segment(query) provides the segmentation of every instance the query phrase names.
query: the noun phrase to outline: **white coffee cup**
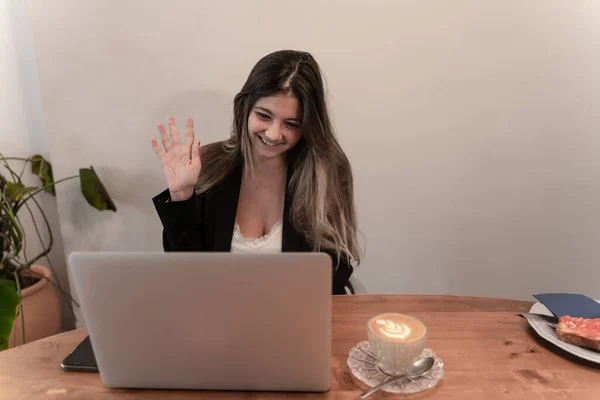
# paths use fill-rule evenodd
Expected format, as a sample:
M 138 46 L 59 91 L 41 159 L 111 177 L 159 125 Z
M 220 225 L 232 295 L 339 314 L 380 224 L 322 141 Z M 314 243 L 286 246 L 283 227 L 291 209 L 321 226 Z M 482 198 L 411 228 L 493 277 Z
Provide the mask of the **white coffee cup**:
M 367 331 L 369 344 L 374 355 L 378 358 L 381 368 L 389 372 L 398 374 L 405 373 L 410 365 L 419 358 L 425 347 L 428 336 L 428 329 L 424 323 L 419 319 L 409 315 L 397 313 L 384 313 L 375 316 L 367 322 Z

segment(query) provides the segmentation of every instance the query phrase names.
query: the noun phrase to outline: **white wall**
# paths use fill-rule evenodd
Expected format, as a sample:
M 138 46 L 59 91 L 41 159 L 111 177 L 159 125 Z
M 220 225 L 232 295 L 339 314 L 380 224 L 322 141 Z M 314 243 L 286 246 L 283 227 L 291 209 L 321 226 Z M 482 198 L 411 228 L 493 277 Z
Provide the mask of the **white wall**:
M 50 160 L 44 121 L 44 117 L 38 82 L 30 21 L 27 14 L 27 3 L 15 0 L 0 0 L 0 150 L 6 157 L 29 157 L 35 154 L 40 154 Z M 42 193 L 36 197 L 49 220 L 53 232 L 54 244 L 49 257 L 57 273 L 58 282 L 68 293 L 69 289 L 65 266 L 66 265 L 63 244 L 59 226 L 56 200 L 52 196 Z M 38 239 L 29 213 L 24 209 L 19 214 L 27 234 L 27 251 L 30 258 L 44 250 Z M 73 321 L 65 297 L 61 296 L 63 315 L 63 329 L 73 328 Z M 41 215 L 30 201 L 35 216 L 41 229 L 42 238 L 47 245 L 48 237 Z M 23 177 L 28 184 L 39 185 L 39 181 L 26 172 Z M 10 163 L 20 171 L 22 164 L 18 162 Z M 38 263 L 49 267 L 47 260 L 43 259 Z M 4 168 L 0 167 L 1 172 L 7 172 Z
M 600 3 L 592 1 L 420 1 L 187 1 L 153 2 L 134 0 L 106 2 L 29 0 L 49 144 L 58 177 L 84 165 L 94 165 L 120 209 L 117 214 L 94 212 L 69 184 L 61 187 L 58 205 L 66 252 L 86 249 L 161 250 L 161 227 L 150 198 L 165 187 L 161 168 L 148 142 L 157 122 L 172 113 L 181 122 L 188 114 L 195 118 L 201 140 L 206 143 L 228 137 L 232 100 L 258 58 L 276 49 L 293 48 L 311 51 L 325 71 L 335 126 L 354 168 L 360 227 L 367 240 L 367 257 L 356 275 L 369 293 L 451 293 L 531 299 L 531 294 L 542 291 L 576 291 L 599 297 L 600 229 L 600 133 L 600 52 Z

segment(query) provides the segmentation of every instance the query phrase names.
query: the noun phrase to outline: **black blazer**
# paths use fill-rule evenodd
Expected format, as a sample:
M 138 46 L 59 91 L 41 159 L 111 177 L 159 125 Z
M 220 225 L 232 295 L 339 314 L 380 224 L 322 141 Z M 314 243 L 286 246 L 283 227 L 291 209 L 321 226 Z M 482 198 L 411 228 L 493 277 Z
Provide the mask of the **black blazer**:
M 186 201 L 168 202 L 170 196 L 167 189 L 156 196 L 152 199 L 163 226 L 163 246 L 165 251 L 203 251 L 226 252 L 231 251 L 231 245 L 237 211 L 237 207 L 242 177 L 242 168 L 239 164 L 220 184 L 205 193 L 194 195 Z M 289 182 L 292 170 L 288 167 L 288 172 L 284 208 L 282 236 L 282 252 L 310 252 L 312 249 L 305 237 L 294 228 L 290 220 L 291 193 L 289 191 Z M 338 259 L 334 251 L 326 251 L 332 258 L 333 262 L 332 277 L 333 281 L 332 294 L 338 295 L 346 294 L 346 287 L 353 291 L 349 279 L 354 270 L 346 257 L 342 257 L 338 265 Z

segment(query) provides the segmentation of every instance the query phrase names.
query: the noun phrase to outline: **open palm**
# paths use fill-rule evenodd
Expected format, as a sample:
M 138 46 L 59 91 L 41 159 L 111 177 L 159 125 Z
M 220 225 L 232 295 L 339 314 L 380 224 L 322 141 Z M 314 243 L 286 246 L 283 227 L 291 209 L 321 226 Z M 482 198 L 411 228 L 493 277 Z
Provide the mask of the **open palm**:
M 193 193 L 194 187 L 198 179 L 201 170 L 200 147 L 199 141 L 194 141 L 194 126 L 192 118 L 188 117 L 186 123 L 186 131 L 184 143 L 182 143 L 173 117 L 169 117 L 168 121 L 170 137 L 167 133 L 163 124 L 159 122 L 157 126 L 161 137 L 164 150 L 159 145 L 156 138 L 152 137 L 151 142 L 154 149 L 162 164 L 167 182 L 168 188 L 171 193 L 171 197 L 190 197 Z

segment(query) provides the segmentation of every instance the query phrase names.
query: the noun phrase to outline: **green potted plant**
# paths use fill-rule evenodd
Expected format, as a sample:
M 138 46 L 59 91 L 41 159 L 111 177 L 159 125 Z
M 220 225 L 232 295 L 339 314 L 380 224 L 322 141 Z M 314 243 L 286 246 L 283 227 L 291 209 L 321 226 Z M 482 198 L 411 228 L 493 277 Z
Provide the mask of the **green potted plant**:
M 56 289 L 72 300 L 57 282 L 53 282 L 54 269 L 48 256 L 53 244 L 53 234 L 47 218 L 36 198 L 42 192 L 55 196 L 55 185 L 66 180 L 79 178 L 81 191 L 87 202 L 98 210 L 109 210 L 116 212 L 116 207 L 98 176 L 92 167 L 79 169 L 79 174 L 54 181 L 51 164 L 38 154 L 28 158 L 6 157 L 0 152 L 0 166 L 5 167 L 0 172 L 0 351 L 9 347 L 9 343 L 19 336 L 23 344 L 27 339 L 34 340 L 43 334 L 28 332 L 38 329 L 42 325 L 50 326 L 49 331 L 54 333 L 60 326 L 60 311 Z M 35 233 L 44 250 L 32 257 L 27 254 L 26 246 L 29 236 L 22 226 L 19 212 L 27 211 L 31 216 Z M 32 174 L 39 178 L 40 184 L 36 186 L 26 186 L 21 179 L 29 164 Z M 38 209 L 48 233 L 48 243 L 44 243 L 37 221 L 32 211 L 33 206 Z M 45 258 L 50 268 L 35 263 Z M 20 169 L 15 167 L 10 163 L 19 164 Z

